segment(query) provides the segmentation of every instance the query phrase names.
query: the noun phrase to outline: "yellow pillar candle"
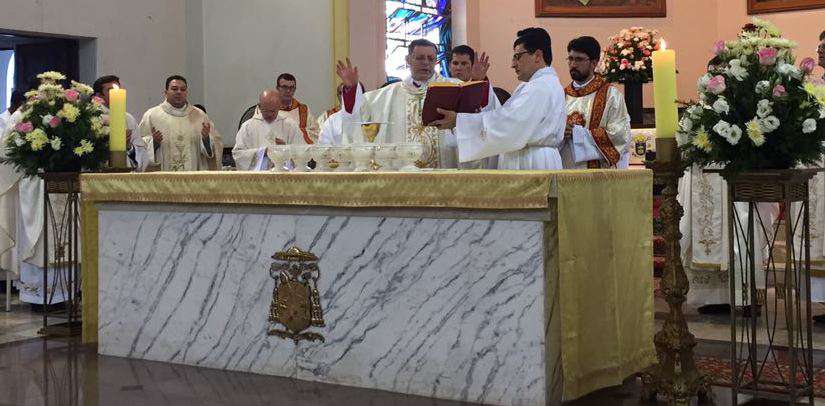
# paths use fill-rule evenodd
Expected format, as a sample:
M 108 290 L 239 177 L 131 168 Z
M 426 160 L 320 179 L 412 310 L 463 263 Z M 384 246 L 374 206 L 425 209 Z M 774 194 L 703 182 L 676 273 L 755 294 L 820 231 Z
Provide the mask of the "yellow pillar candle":
M 126 151 L 126 90 L 116 87 L 109 90 L 109 120 L 110 132 L 109 141 L 110 151 L 118 151 L 116 152 Z
M 655 121 L 657 138 L 674 138 L 678 127 L 678 113 L 677 104 L 675 54 L 674 50 L 666 49 L 665 41 L 661 39 L 660 46 L 660 50 L 654 51 L 652 57 L 654 92 Z

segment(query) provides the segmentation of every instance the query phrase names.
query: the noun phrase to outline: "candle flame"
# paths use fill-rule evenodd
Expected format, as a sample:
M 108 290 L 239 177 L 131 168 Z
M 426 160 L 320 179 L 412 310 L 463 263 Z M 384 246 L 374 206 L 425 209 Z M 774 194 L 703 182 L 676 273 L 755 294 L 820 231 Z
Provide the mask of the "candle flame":
M 113 89 L 120 89 L 120 86 L 118 84 L 114 83 L 113 84 Z
M 660 45 L 659 50 L 666 50 L 667 48 L 667 44 L 664 38 L 660 40 Z

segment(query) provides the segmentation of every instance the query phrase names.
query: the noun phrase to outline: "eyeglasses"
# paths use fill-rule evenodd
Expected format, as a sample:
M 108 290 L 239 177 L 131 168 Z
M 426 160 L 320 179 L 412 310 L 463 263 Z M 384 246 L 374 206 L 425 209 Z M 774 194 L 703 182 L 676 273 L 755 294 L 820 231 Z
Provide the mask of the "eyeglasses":
M 567 60 L 568 64 L 577 64 L 585 62 L 590 60 L 590 58 L 588 57 L 568 57 Z
M 513 55 L 512 60 L 514 62 L 519 60 L 522 55 L 532 53 L 529 51 L 520 51 L 522 52 L 518 52 Z

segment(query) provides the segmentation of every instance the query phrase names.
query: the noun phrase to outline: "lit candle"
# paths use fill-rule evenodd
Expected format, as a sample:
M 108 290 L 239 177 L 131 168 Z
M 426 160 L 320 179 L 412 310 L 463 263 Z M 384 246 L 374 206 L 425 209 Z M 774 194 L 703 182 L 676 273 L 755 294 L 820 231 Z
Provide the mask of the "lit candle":
M 122 89 L 115 85 L 109 92 L 109 122 L 110 130 L 109 141 L 110 151 L 117 152 L 126 152 L 126 121 L 125 117 L 126 111 L 126 90 Z
M 659 50 L 653 52 L 652 56 L 654 91 L 654 99 L 656 134 L 656 138 L 671 138 L 675 137 L 678 125 L 678 111 L 677 106 L 675 54 L 674 50 L 666 49 L 666 44 L 664 40 L 661 40 Z

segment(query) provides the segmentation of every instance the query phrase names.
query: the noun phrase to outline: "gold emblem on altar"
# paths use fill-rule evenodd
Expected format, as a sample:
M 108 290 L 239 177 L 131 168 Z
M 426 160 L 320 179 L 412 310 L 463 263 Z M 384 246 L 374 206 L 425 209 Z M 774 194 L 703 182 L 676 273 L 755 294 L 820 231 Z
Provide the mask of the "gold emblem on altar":
M 311 327 L 324 327 L 323 314 L 316 283 L 319 278 L 318 258 L 313 253 L 302 251 L 295 246 L 285 251 L 275 253 L 272 257 L 274 261 L 270 268 L 270 275 L 275 281 L 268 319 L 270 326 L 268 334 L 287 339 L 291 339 L 296 343 L 302 340 L 317 341 L 325 342 L 324 337 L 319 333 L 304 331 Z

